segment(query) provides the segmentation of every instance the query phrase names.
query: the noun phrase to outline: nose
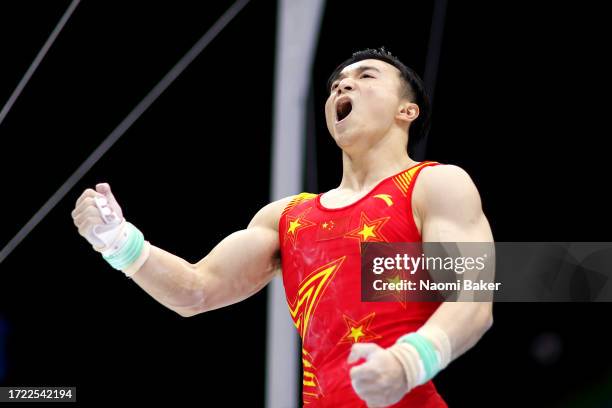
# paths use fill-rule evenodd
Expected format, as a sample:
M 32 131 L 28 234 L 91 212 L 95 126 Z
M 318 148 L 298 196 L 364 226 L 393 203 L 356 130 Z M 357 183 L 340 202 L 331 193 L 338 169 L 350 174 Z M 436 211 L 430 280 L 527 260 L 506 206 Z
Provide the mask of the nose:
M 348 77 L 342 79 L 338 85 L 337 89 L 337 93 L 340 94 L 344 92 L 350 91 L 354 89 L 354 83 L 352 79 Z

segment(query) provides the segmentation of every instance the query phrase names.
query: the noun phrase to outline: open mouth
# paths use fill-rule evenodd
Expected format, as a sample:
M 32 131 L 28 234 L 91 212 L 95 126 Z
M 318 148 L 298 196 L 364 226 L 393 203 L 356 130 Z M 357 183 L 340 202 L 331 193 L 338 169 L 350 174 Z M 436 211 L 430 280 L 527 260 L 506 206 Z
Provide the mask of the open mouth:
M 347 98 L 346 98 L 339 101 L 336 106 L 336 112 L 337 122 L 339 122 L 343 120 L 351 113 L 352 109 L 352 102 Z

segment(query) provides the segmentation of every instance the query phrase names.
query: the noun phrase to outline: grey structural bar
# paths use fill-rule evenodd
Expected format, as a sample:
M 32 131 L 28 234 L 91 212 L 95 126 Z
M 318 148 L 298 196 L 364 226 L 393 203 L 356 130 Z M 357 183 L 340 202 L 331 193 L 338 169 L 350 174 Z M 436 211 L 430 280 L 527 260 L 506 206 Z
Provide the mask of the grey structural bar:
M 301 192 L 303 181 L 306 115 L 306 104 L 311 78 L 311 72 L 317 41 L 324 0 L 282 0 L 278 2 L 277 35 L 273 130 L 271 189 L 272 201 Z M 266 373 L 266 390 L 265 407 L 270 408 L 290 408 L 302 405 L 298 401 L 300 388 L 298 379 L 301 360 L 301 354 L 297 332 L 290 318 L 282 280 L 276 276 L 268 286 Z
M 81 0 L 73 0 L 70 4 L 38 53 L 27 70 L 15 89 L 12 93 L 0 112 L 0 125 L 1 125 L 15 102 L 18 98 L 32 76 L 49 50 L 63 28 L 71 16 L 73 12 Z
M 244 7 L 251 0 L 239 0 L 234 3 L 158 83 L 119 124 L 110 134 L 33 216 L 9 242 L 0 252 L 0 264 L 36 226 L 57 204 L 91 168 L 153 103 L 172 83 Z
M 432 108 L 433 106 L 436 83 L 437 78 L 444 31 L 447 5 L 447 0 L 435 0 L 434 4 L 430 34 L 424 74 L 424 78 L 425 88 L 429 95 Z M 425 160 L 427 144 L 429 135 L 425 134 L 416 146 L 413 154 L 413 158 L 418 161 Z

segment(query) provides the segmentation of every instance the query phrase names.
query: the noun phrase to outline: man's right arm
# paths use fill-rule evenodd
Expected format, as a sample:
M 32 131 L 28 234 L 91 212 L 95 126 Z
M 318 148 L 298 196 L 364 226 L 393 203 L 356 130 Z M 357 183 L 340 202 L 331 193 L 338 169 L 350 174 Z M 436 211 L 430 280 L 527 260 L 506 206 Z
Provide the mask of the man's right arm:
M 145 246 L 137 260 L 126 263 L 123 259 L 131 259 L 130 256 L 115 256 L 120 262 L 112 261 L 113 267 L 120 268 L 151 296 L 165 306 L 185 317 L 232 304 L 251 296 L 265 286 L 280 269 L 280 249 L 278 237 L 278 223 L 283 210 L 293 197 L 291 196 L 266 205 L 258 211 L 249 224 L 247 228 L 229 235 L 213 248 L 208 255 L 194 265 L 179 257 L 145 242 Z M 100 242 L 100 231 L 95 229 L 105 225 L 100 205 L 107 205 L 119 220 L 123 219 L 121 226 L 130 225 L 123 218 L 121 209 L 113 195 L 108 184 L 104 183 L 96 185 L 97 192 L 88 188 L 77 201 L 72 216 L 80 234 L 89 241 L 96 250 L 105 254 L 111 244 Z M 111 227 L 113 236 L 130 236 L 137 229 L 130 227 L 130 233 L 121 232 L 129 227 Z M 133 248 L 128 244 L 116 244 L 122 248 Z M 119 243 L 119 238 L 108 238 L 114 240 Z M 106 200 L 101 204 L 101 197 Z
M 246 229 L 230 234 L 212 249 L 209 254 L 194 265 L 157 247 L 151 246 L 150 256 L 133 277 L 134 281 L 153 297 L 165 306 L 185 317 L 226 306 L 243 300 L 259 291 L 271 280 L 280 267 L 278 232 L 278 222 L 283 209 L 293 197 L 289 197 L 264 206 L 254 217 Z

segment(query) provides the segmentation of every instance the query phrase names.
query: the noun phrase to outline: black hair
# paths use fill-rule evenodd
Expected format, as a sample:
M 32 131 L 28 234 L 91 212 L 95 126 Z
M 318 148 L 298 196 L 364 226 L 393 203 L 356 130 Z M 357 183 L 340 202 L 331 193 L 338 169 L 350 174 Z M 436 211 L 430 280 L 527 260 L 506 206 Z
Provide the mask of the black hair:
M 342 70 L 347 66 L 362 60 L 369 59 L 377 59 L 392 65 L 400 71 L 400 76 L 404 84 L 404 96 L 419 106 L 419 117 L 410 125 L 410 145 L 425 137 L 428 133 L 430 128 L 431 108 L 429 97 L 426 92 L 423 81 L 414 70 L 408 67 L 404 64 L 395 56 L 383 47 L 376 49 L 367 49 L 358 51 L 352 54 L 352 56 L 340 64 L 332 73 L 327 82 L 327 89 L 330 90 L 332 84 L 336 79 Z

